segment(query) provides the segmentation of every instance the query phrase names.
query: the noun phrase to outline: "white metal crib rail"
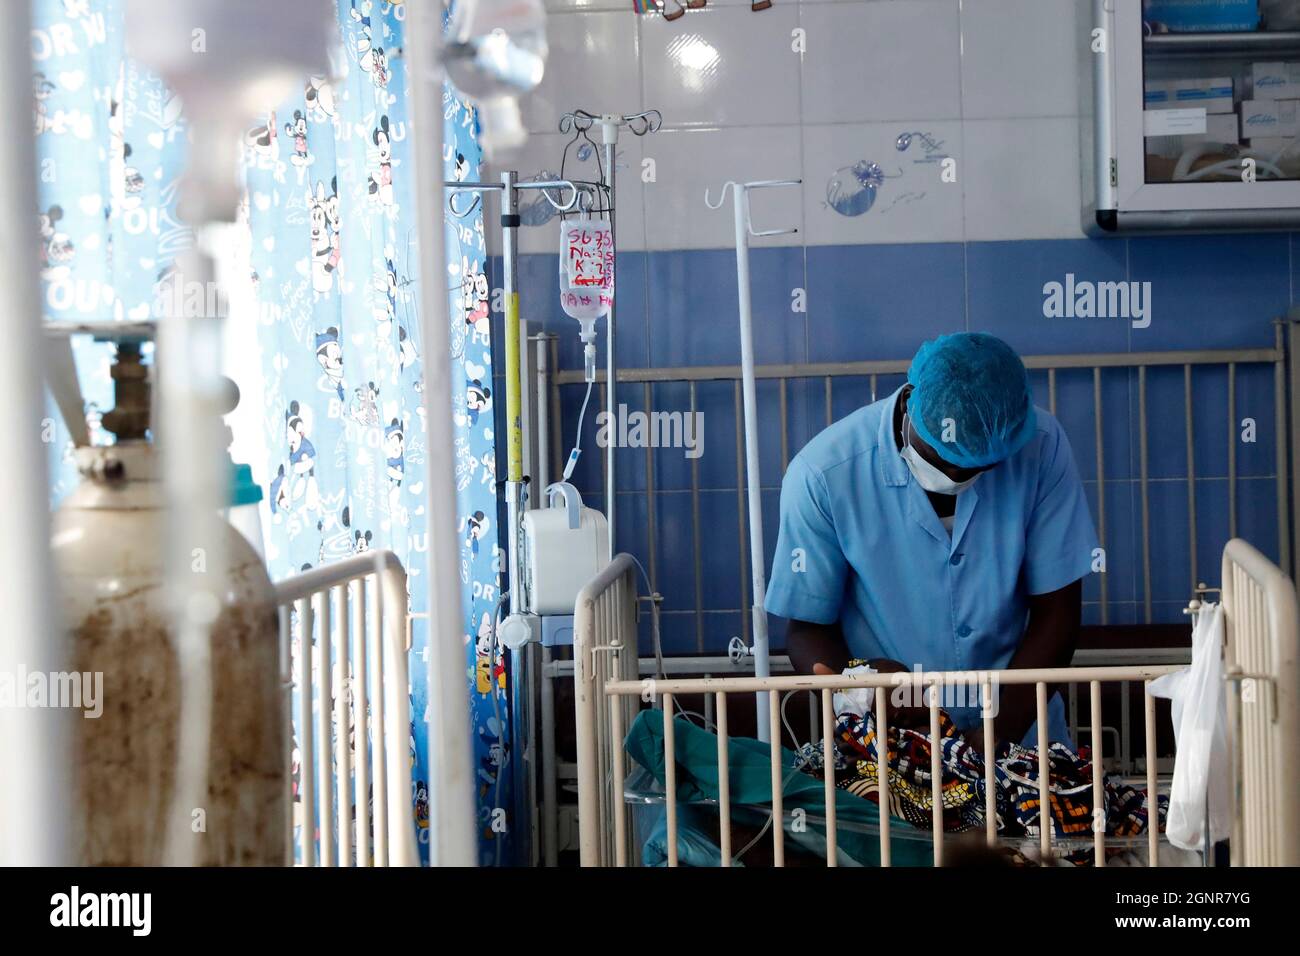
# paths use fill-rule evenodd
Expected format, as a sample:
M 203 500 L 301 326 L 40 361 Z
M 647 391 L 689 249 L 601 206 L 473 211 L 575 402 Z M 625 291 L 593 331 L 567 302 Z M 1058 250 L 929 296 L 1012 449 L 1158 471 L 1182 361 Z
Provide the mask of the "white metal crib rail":
M 845 688 L 874 687 L 876 726 L 888 726 L 889 689 L 907 687 L 928 704 L 931 739 L 939 737 L 941 688 L 963 688 L 988 703 L 998 686 L 1033 685 L 1036 689 L 1039 806 L 1049 807 L 1048 685 L 1087 685 L 1090 696 L 1090 739 L 1094 767 L 1103 767 L 1102 684 L 1140 681 L 1144 684 L 1146 792 L 1157 793 L 1156 706 L 1149 682 L 1178 669 L 1178 665 L 1097 667 L 757 678 L 719 678 L 637 681 L 630 647 L 635 647 L 635 567 L 630 556 L 620 555 L 582 591 L 575 609 L 575 689 L 579 779 L 580 852 L 582 865 L 627 865 L 630 846 L 623 790 L 626 778 L 623 734 L 643 694 L 660 695 L 665 715 L 674 714 L 674 698 L 686 694 L 713 695 L 718 744 L 721 865 L 731 865 L 731 838 L 727 714 L 728 694 L 766 692 L 770 697 L 773 815 L 782 818 L 782 778 L 787 769 L 781 755 L 780 695 L 796 690 L 820 694 L 823 756 L 827 767 L 834 766 L 834 692 Z M 1229 672 L 1244 689 L 1263 682 L 1270 690 L 1267 703 L 1255 697 L 1242 707 L 1236 754 L 1242 769 L 1233 862 L 1286 863 L 1296 860 L 1297 808 L 1285 791 L 1296 781 L 1296 615 L 1294 587 L 1285 575 L 1245 542 L 1234 539 L 1224 553 L 1224 598 L 1230 621 Z M 677 864 L 676 764 L 673 719 L 663 721 L 668 866 Z M 944 849 L 941 750 L 932 747 L 933 863 L 942 865 Z M 827 866 L 836 866 L 835 780 L 830 772 L 825 775 Z M 986 839 L 991 847 L 997 841 L 993 761 L 986 761 Z M 890 866 L 890 814 L 880 813 L 880 864 Z M 1105 827 L 1093 824 L 1094 864 L 1104 866 L 1106 843 Z M 1039 849 L 1043 863 L 1052 858 L 1054 827 L 1041 825 Z M 784 864 L 784 827 L 772 826 L 773 856 L 777 866 Z M 995 752 L 992 710 L 984 707 L 984 753 Z M 1147 829 L 1150 865 L 1158 865 L 1159 827 Z M 1093 806 L 1103 806 L 1104 773 L 1093 773 Z M 881 773 L 878 806 L 889 807 L 889 775 Z
M 1293 582 L 1255 548 L 1239 538 L 1225 546 L 1222 567 L 1222 595 L 1226 617 L 1225 677 L 1230 689 L 1230 729 L 1236 774 L 1234 826 L 1231 845 L 1233 865 L 1300 866 L 1300 802 L 1294 792 L 1300 777 L 1300 747 L 1295 738 L 1300 727 L 1300 697 L 1297 693 L 1300 658 L 1296 593 Z
M 634 717 L 637 706 L 636 696 L 612 697 L 604 692 L 616 676 L 622 683 L 635 682 L 638 674 L 636 607 L 636 563 L 630 555 L 619 554 L 579 592 L 575 604 L 574 680 L 576 733 L 578 748 L 579 828 L 581 862 L 586 866 L 609 858 L 614 837 L 607 826 L 612 814 L 621 821 L 622 787 L 611 787 L 611 756 L 622 756 L 622 729 Z M 625 836 L 619 831 L 618 853 L 622 853 Z
M 300 738 L 298 780 L 300 820 L 289 819 L 288 863 L 294 860 L 294 822 L 300 823 L 299 862 L 306 866 L 342 866 L 357 865 L 417 866 L 409 740 L 407 575 L 392 551 L 373 551 L 315 568 L 280 582 L 276 587 L 280 631 L 282 680 L 288 745 L 292 754 L 295 723 Z M 298 690 L 296 722 L 289 715 L 294 687 Z

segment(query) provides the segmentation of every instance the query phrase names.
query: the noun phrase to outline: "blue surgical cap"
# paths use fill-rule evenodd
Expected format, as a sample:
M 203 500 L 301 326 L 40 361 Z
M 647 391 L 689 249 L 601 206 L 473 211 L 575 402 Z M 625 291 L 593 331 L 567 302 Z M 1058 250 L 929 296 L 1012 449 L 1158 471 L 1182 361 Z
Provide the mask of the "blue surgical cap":
M 1001 339 L 986 333 L 954 333 L 923 344 L 914 357 L 907 378 L 913 388 L 906 406 L 915 431 L 948 463 L 963 468 L 981 468 L 1003 461 L 1021 449 L 1035 432 L 1036 419 L 1027 372 L 1018 354 Z

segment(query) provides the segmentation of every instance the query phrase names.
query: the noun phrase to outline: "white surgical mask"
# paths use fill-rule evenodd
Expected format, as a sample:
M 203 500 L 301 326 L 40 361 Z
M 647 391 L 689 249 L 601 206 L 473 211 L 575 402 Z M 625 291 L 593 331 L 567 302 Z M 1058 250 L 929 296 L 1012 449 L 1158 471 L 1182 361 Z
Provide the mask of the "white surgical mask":
M 951 495 L 957 495 L 975 482 L 979 478 L 980 472 L 963 481 L 955 481 L 921 456 L 911 444 L 910 439 L 911 430 L 909 417 L 905 415 L 903 426 L 904 445 L 901 454 L 915 480 L 926 492 Z

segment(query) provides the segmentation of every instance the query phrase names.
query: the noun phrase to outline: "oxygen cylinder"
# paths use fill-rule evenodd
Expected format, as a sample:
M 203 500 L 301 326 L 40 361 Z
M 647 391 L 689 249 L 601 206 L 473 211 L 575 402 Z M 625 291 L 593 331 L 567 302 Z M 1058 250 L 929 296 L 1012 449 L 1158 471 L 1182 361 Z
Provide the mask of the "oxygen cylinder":
M 163 863 L 178 765 L 181 663 L 170 628 L 162 581 L 165 502 L 158 455 L 148 438 L 150 391 L 138 341 L 119 341 L 115 366 L 116 408 L 102 417 L 105 428 L 117 436 L 117 445 L 75 448 L 81 484 L 59 507 L 53 519 L 52 551 L 61 584 L 64 618 L 71 630 L 71 667 L 80 674 L 102 675 L 101 713 L 74 720 L 74 778 L 71 810 L 80 831 L 75 861 L 84 865 L 158 865 Z M 208 789 L 204 806 L 189 808 L 202 865 L 285 865 L 288 786 L 286 740 L 281 699 L 277 611 L 271 582 L 254 547 L 235 528 L 223 523 L 226 575 L 225 599 L 211 628 L 212 727 L 208 748 Z M 199 554 L 193 572 L 203 573 Z

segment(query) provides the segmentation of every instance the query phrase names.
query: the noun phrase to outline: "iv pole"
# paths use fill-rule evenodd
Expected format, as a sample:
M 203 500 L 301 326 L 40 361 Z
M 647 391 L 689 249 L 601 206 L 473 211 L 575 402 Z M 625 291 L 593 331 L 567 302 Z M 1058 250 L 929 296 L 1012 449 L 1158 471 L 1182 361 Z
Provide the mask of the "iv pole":
M 568 180 L 520 183 L 516 171 L 501 172 L 501 182 L 443 182 L 448 195 L 448 210 L 459 219 L 468 216 L 480 203 L 482 194 L 492 191 L 501 192 L 502 280 L 505 308 L 504 326 L 506 367 L 507 473 L 506 483 L 508 524 L 512 532 L 508 541 L 509 572 L 508 589 L 511 615 L 523 614 L 521 567 L 518 559 L 520 520 L 524 498 L 523 451 L 520 360 L 518 271 L 518 191 L 524 189 L 541 190 L 544 198 L 559 212 L 569 212 L 578 205 L 580 195 L 578 185 Z M 480 194 L 466 210 L 458 210 L 455 205 L 455 196 L 466 191 Z M 570 198 L 561 204 L 550 197 L 547 189 L 569 189 Z
M 637 137 L 658 131 L 662 124 L 662 117 L 657 109 L 635 114 L 595 114 L 579 109 L 563 115 L 559 131 L 567 133 L 571 129 L 586 130 L 596 123 L 600 124 L 605 176 L 609 199 L 608 210 L 611 234 L 614 238 L 615 253 L 612 278 L 615 292 L 606 321 L 606 404 L 607 422 L 617 421 L 617 402 L 616 393 L 617 373 L 616 350 L 617 257 L 618 241 L 615 221 L 616 199 L 616 157 L 619 129 L 627 126 Z M 606 467 L 605 484 L 605 513 L 608 531 L 608 552 L 611 561 L 617 552 L 616 539 L 616 480 L 615 475 L 616 443 L 610 441 L 605 450 Z
M 460 219 L 472 213 L 487 191 L 502 191 L 502 288 L 506 305 L 505 336 L 508 440 L 507 507 L 510 615 L 496 628 L 496 641 L 511 651 L 512 770 L 515 789 L 514 821 L 528 821 L 529 842 L 526 848 L 530 864 L 536 862 L 536 851 L 532 839 L 537 830 L 534 820 L 539 804 L 537 797 L 536 746 L 533 717 L 533 677 L 548 660 L 548 650 L 540 646 L 540 620 L 528 612 L 523 589 L 522 532 L 521 518 L 527 492 L 523 474 L 522 396 L 518 278 L 518 191 L 540 189 L 543 199 L 558 213 L 592 208 L 602 184 L 568 180 L 519 182 L 515 170 L 502 173 L 500 183 L 474 182 L 448 183 L 448 207 Z M 463 211 L 456 208 L 455 195 L 464 192 L 478 193 L 473 203 Z M 554 835 L 548 827 L 545 839 L 548 861 L 553 851 Z M 562 202 L 551 196 L 551 190 L 556 191 Z M 543 490 L 549 482 L 541 480 Z
M 568 212 L 580 203 L 579 185 L 567 180 L 519 183 L 517 171 L 504 171 L 499 182 L 444 182 L 449 211 L 459 219 L 469 215 L 482 201 L 483 194 L 493 191 L 501 192 L 502 286 L 505 303 L 504 327 L 506 366 L 507 477 L 506 482 L 509 619 L 502 624 L 502 632 L 516 634 L 518 638 L 502 641 L 502 633 L 495 636 L 512 651 L 511 696 L 511 761 L 516 803 L 510 822 L 521 822 L 535 808 L 535 774 L 530 773 L 534 749 L 527 703 L 534 667 L 532 646 L 537 644 L 536 630 L 525 616 L 521 559 L 521 521 L 526 489 L 523 472 L 522 387 L 520 368 L 520 317 L 518 283 L 518 192 L 522 189 L 540 189 L 544 198 L 559 212 Z M 455 196 L 468 192 L 476 193 L 475 201 L 464 211 L 456 209 Z M 561 203 L 552 198 L 547 189 L 571 190 L 567 202 Z M 514 826 L 517 841 L 524 843 L 521 833 L 532 833 L 533 827 Z M 517 745 L 521 739 L 527 742 L 522 748 Z M 531 846 L 524 847 L 531 858 Z
M 752 337 L 752 312 L 749 267 L 749 238 L 794 234 L 797 228 L 754 231 L 750 215 L 749 194 L 751 190 L 799 185 L 801 180 L 773 180 L 744 183 L 727 182 L 717 203 L 711 202 L 707 188 L 704 201 L 710 209 L 718 209 L 724 204 L 728 188 L 732 192 L 735 233 L 742 369 L 750 555 L 753 603 L 751 609 L 753 636 L 752 654 L 755 659 L 755 675 L 760 678 L 770 677 L 768 625 L 765 609 L 765 553 L 763 535 L 761 489 L 759 469 L 755 371 Z M 778 716 L 770 711 L 768 693 L 759 691 L 756 696 L 759 741 L 770 742 L 773 732 L 772 722 Z

